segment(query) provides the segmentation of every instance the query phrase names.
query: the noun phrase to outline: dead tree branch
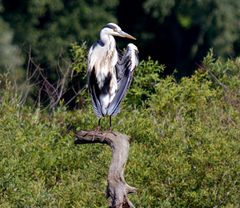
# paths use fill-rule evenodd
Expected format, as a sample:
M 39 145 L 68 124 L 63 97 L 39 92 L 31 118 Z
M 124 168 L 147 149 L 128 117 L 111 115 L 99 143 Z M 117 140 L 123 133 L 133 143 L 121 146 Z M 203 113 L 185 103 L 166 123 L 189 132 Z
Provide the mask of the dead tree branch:
M 20 103 L 22 104 L 26 101 L 30 91 L 34 89 L 37 91 L 37 103 L 40 107 L 40 103 L 44 103 L 52 112 L 60 102 L 66 96 L 69 91 L 73 92 L 72 97 L 67 101 L 66 106 L 75 99 L 83 92 L 84 88 L 80 89 L 75 89 L 74 86 L 69 87 L 69 83 L 73 80 L 74 76 L 74 71 L 71 67 L 69 63 L 61 56 L 58 62 L 58 65 L 54 72 L 57 76 L 57 80 L 54 81 L 49 78 L 47 74 L 47 70 L 46 70 L 36 63 L 35 62 L 31 55 L 31 48 L 28 53 L 28 60 L 26 76 L 26 87 L 22 91 Z
M 109 208 L 130 208 L 134 207 L 128 198 L 128 194 L 136 192 L 136 188 L 129 186 L 126 182 L 124 178 L 124 169 L 128 158 L 129 148 L 129 137 L 123 134 L 119 133 L 88 131 L 76 132 L 76 137 L 75 144 L 80 144 L 99 143 L 106 144 L 110 146 L 112 150 L 112 158 L 108 174 L 108 180 L 107 178 L 108 183 L 106 191 L 106 196 L 109 200 Z

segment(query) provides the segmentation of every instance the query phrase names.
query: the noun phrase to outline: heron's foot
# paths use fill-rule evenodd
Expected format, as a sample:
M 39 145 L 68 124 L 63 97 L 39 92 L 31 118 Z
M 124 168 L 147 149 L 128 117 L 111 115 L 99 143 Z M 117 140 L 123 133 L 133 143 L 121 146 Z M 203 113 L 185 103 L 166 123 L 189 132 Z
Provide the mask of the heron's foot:
M 90 131 L 92 135 L 93 134 L 97 134 L 100 133 L 101 135 L 101 126 L 97 126 L 95 129 Z
M 113 134 L 115 136 L 117 136 L 113 131 L 112 127 L 111 126 L 107 132 Z
M 100 132 L 101 128 L 102 127 L 98 125 L 95 130 L 95 132 Z
M 89 134 L 89 132 L 92 137 L 92 140 L 95 140 L 95 137 L 99 134 L 103 134 L 101 131 L 101 126 L 97 126 L 94 130 L 89 131 L 85 134 Z

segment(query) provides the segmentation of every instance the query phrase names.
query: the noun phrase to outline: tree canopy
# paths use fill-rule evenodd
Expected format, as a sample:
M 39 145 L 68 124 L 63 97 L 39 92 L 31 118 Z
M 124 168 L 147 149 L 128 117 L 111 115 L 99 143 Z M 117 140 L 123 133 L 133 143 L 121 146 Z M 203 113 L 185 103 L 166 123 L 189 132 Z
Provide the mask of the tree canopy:
M 124 0 L 83 0 L 79 1 L 75 0 L 55 0 L 51 1 L 41 0 L 21 0 L 17 1 L 11 0 L 2 0 L 0 13 L 3 20 L 10 27 L 0 30 L 8 31 L 12 31 L 12 43 L 17 45 L 22 50 L 22 54 L 26 54 L 31 49 L 32 55 L 38 64 L 49 70 L 55 67 L 58 63 L 60 56 L 67 57 L 70 45 L 75 42 L 81 43 L 86 40 L 89 47 L 98 37 L 99 29 L 108 22 L 117 22 L 126 31 L 136 36 L 141 58 L 146 59 L 149 55 L 154 59 L 159 61 L 167 66 L 165 73 L 172 73 L 175 68 L 179 69 L 178 76 L 191 75 L 196 67 L 209 50 L 209 48 L 213 48 L 216 55 L 227 57 L 234 57 L 239 55 L 240 49 L 240 29 L 239 25 L 240 11 L 240 1 L 230 0 L 198 0 L 190 1 L 182 0 L 178 1 L 174 0 L 134 0 L 130 1 Z M 1 41 L 1 49 L 10 40 L 5 40 L 4 45 Z
M 111 21 L 116 21 L 112 11 L 116 8 L 117 2 L 113 0 L 97 1 L 78 1 L 70 0 L 72 1 L 56 0 L 50 1 L 40 0 L 34 0 L 26 1 L 22 0 L 18 1 L 11 0 L 9 1 L 3 0 L 3 10 L 2 15 L 4 18 L 11 26 L 14 31 L 14 40 L 22 48 L 28 51 L 30 47 L 36 61 L 46 67 L 49 66 L 50 68 L 57 65 L 59 56 L 64 53 L 71 43 L 78 41 L 93 40 L 104 23 Z
M 126 7 L 129 14 L 134 11 L 136 17 L 130 23 L 129 27 L 139 35 L 140 39 L 140 44 L 144 57 L 150 55 L 154 58 L 167 65 L 170 72 L 176 68 L 183 70 L 179 72 L 181 76 L 184 75 L 190 75 L 196 67 L 196 63 L 199 63 L 209 50 L 209 48 L 213 48 L 216 55 L 226 57 L 233 57 L 239 55 L 239 39 L 240 29 L 239 25 L 240 5 L 240 1 L 214 0 L 196 0 L 192 1 L 182 0 L 178 1 L 174 0 L 148 0 L 144 1 L 136 0 L 132 1 L 128 7 L 129 2 L 125 0 L 120 2 L 119 21 L 124 25 L 129 24 L 129 16 L 124 13 Z

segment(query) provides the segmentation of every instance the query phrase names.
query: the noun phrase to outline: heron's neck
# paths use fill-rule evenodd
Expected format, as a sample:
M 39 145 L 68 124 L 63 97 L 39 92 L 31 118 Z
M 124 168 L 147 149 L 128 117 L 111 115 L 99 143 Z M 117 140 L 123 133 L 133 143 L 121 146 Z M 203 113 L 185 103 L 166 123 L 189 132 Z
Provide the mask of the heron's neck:
M 104 46 L 107 46 L 109 49 L 109 47 L 111 48 L 115 48 L 116 46 L 116 42 L 113 36 L 112 35 L 104 34 L 100 33 L 100 39 Z

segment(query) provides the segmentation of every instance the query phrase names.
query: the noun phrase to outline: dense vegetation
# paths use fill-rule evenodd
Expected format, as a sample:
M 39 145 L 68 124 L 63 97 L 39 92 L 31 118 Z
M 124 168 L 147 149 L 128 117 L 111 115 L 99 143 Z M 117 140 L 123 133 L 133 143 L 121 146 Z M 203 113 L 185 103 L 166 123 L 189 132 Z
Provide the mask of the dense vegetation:
M 0 5 L 0 207 L 107 207 L 104 194 L 107 171 L 111 156 L 110 148 L 102 145 L 74 145 L 74 130 L 94 129 L 97 121 L 92 109 L 89 97 L 85 88 L 86 50 L 98 37 L 99 30 L 108 22 L 116 22 L 127 32 L 137 37 L 136 43 L 140 52 L 141 63 L 135 73 L 134 80 L 122 106 L 122 111 L 113 121 L 114 130 L 128 134 L 131 138 L 131 147 L 129 161 L 126 168 L 126 179 L 129 184 L 138 187 L 138 193 L 129 197 L 137 207 L 224 207 L 231 208 L 240 206 L 240 81 L 240 29 L 239 25 L 240 11 L 240 1 L 232 0 L 197 0 L 193 1 L 157 0 L 103 0 L 99 1 L 55 0 L 51 1 L 41 0 L 1 0 Z M 102 121 L 103 129 L 108 129 L 108 119 Z M 211 50 L 207 55 L 209 48 L 213 48 L 216 55 L 221 58 L 215 59 Z M 122 48 L 123 42 L 118 41 L 118 45 Z M 149 55 L 154 59 L 147 59 Z M 83 40 L 87 41 L 80 46 Z
M 126 133 L 131 137 L 131 145 L 129 161 L 126 168 L 126 179 L 130 185 L 138 187 L 138 193 L 129 197 L 137 207 L 239 207 L 240 189 L 240 93 L 240 58 L 224 61 L 220 59 L 215 60 L 210 52 L 194 75 L 177 81 L 171 76 L 163 78 L 159 76 L 165 68 L 152 60 L 142 61 L 135 74 L 134 82 L 122 106 L 122 111 L 113 121 L 114 130 Z M 5 77 L 1 75 L 0 132 L 0 207 L 106 207 L 107 203 L 104 195 L 107 171 L 111 156 L 110 148 L 102 145 L 86 145 L 78 146 L 74 145 L 74 138 L 73 129 L 81 130 L 93 129 L 97 123 L 88 98 L 80 110 L 68 111 L 62 101 L 50 116 L 44 108 L 30 106 L 21 102 L 21 95 L 12 83 Z M 82 68 L 76 63 L 75 68 L 81 73 Z M 103 128 L 107 128 L 108 121 L 104 121 Z M 83 94 L 84 100 L 87 95 Z

